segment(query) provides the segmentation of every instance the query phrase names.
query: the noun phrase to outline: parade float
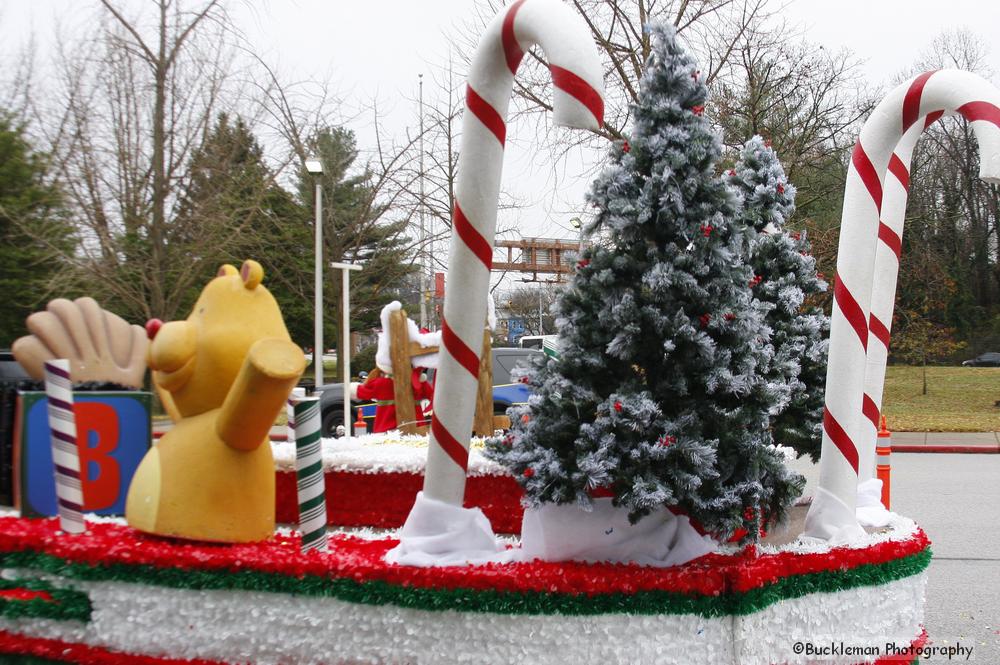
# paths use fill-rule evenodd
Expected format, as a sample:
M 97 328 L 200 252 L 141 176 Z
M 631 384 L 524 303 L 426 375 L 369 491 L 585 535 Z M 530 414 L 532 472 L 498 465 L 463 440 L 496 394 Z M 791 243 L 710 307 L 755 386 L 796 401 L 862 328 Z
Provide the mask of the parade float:
M 757 481 L 770 498 L 746 505 L 743 485 L 724 494 L 741 498 L 721 518 L 707 507 L 694 482 L 684 489 L 676 477 L 649 476 L 684 498 L 675 505 L 648 505 L 652 491 L 630 494 L 612 468 L 599 484 L 554 472 L 566 464 L 535 427 L 545 420 L 543 402 L 529 404 L 507 437 L 488 443 L 515 451 L 501 465 L 470 451 L 503 149 L 506 111 L 517 67 L 527 50 L 540 45 L 552 74 L 555 122 L 573 127 L 597 128 L 602 118 L 601 67 L 583 20 L 559 0 L 520 0 L 507 7 L 486 30 L 470 72 L 449 266 L 449 291 L 446 300 L 427 456 L 406 469 L 423 483 L 399 532 L 325 530 L 324 454 L 315 399 L 296 399 L 294 443 L 299 530 L 274 525 L 275 465 L 265 436 L 303 367 L 255 262 L 226 268 L 208 284 L 190 320 L 156 327 L 149 353 L 157 388 L 171 393 L 180 432 L 150 450 L 130 489 L 126 523 L 80 516 L 79 477 L 66 364 L 50 358 L 49 402 L 61 514 L 58 520 L 0 516 L 0 652 L 73 663 L 296 663 L 606 662 L 706 663 L 911 662 L 927 638 L 922 624 L 929 540 L 913 521 L 888 513 L 880 528 L 861 528 L 855 510 L 859 483 L 873 464 L 875 429 L 902 228 L 909 156 L 921 130 L 946 113 L 969 119 L 982 148 L 981 177 L 1000 178 L 1000 93 L 975 75 L 952 71 L 928 72 L 898 87 L 878 106 L 860 134 L 849 172 L 835 288 L 819 486 L 805 515 L 787 490 L 799 482 L 783 473 L 763 439 L 746 444 L 773 476 Z M 702 112 L 706 91 L 690 58 L 678 52 L 670 29 L 657 29 L 646 87 L 667 80 L 687 96 L 663 112 L 691 134 L 659 135 L 654 112 L 640 112 L 632 146 L 621 146 L 603 186 L 627 181 L 640 190 L 667 170 L 651 156 L 694 135 L 703 154 L 693 162 L 708 168 L 715 158 Z M 744 305 L 724 243 L 737 242 L 726 216 L 735 204 L 712 181 L 712 168 L 697 169 L 700 187 L 717 199 L 710 220 L 686 213 L 660 221 L 666 234 L 687 233 L 687 243 L 666 242 L 699 260 L 715 253 L 719 289 Z M 466 506 L 469 473 L 506 478 L 508 496 L 526 491 L 521 537 L 501 537 L 485 510 Z M 747 321 L 690 310 L 684 334 L 703 343 L 709 337 L 754 359 L 754 337 L 727 328 L 758 323 L 746 306 Z M 642 400 L 599 395 L 603 407 L 579 417 L 593 431 L 657 411 L 635 407 Z M 679 433 L 653 431 L 648 454 L 657 461 L 705 446 L 675 421 Z M 577 273 L 592 278 L 607 257 L 597 248 Z M 363 461 L 343 459 L 341 471 L 359 471 Z M 813 646 L 835 643 L 839 650 L 817 656 Z M 568 493 L 546 495 L 545 477 Z M 561 358 L 573 363 L 573 344 L 561 347 Z M 772 524 L 781 510 L 788 513 L 785 527 Z M 698 483 L 724 482 L 705 472 Z M 635 212 L 610 206 L 623 220 Z M 660 346 L 668 340 L 645 331 Z

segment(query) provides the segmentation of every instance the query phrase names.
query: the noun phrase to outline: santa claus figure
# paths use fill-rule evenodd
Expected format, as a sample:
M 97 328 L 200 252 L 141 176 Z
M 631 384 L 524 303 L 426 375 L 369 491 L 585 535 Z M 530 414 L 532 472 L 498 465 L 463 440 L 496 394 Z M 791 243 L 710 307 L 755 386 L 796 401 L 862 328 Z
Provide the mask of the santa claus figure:
M 352 400 L 375 401 L 376 409 L 373 432 L 380 433 L 398 428 L 396 412 L 393 378 L 384 373 L 378 368 L 374 368 L 363 384 L 352 384 Z M 427 425 L 430 411 L 430 401 L 433 397 L 433 388 L 423 368 L 413 368 L 411 375 L 411 388 L 413 392 L 418 427 Z M 426 401 L 427 407 L 423 407 Z

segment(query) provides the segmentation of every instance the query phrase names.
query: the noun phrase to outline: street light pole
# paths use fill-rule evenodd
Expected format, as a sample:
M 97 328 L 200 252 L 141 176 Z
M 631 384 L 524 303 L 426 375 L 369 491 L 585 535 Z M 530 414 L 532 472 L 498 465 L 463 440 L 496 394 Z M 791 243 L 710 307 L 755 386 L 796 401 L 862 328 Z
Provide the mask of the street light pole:
M 420 133 L 419 148 L 419 211 L 421 267 L 420 286 L 420 329 L 427 329 L 427 317 L 428 277 L 429 262 L 427 258 L 427 238 L 424 211 L 424 118 L 423 93 L 423 74 L 419 74 L 419 129 Z
M 314 382 L 317 389 L 323 382 L 323 248 L 322 225 L 322 184 L 320 176 L 324 173 L 322 163 L 316 156 L 305 160 L 307 172 L 315 176 L 315 243 L 314 280 L 314 348 L 313 352 L 314 374 Z
M 352 421 L 351 416 L 350 381 L 351 383 L 350 350 L 351 346 L 349 316 L 350 309 L 349 300 L 349 276 L 351 271 L 360 271 L 363 267 L 357 264 L 337 263 L 330 263 L 331 268 L 342 270 L 342 327 L 343 339 L 342 348 L 338 348 L 338 365 L 342 365 L 343 375 L 343 422 L 345 429 L 345 437 L 349 436 Z

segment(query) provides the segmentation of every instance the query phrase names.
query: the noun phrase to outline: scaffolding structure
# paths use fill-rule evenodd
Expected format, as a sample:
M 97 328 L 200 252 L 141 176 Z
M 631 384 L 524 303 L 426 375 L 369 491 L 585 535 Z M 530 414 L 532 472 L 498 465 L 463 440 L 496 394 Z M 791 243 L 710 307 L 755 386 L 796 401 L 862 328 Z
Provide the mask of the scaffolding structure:
M 574 268 L 574 258 L 581 250 L 581 242 L 548 238 L 524 237 L 519 240 L 501 240 L 496 243 L 496 250 L 507 249 L 507 261 L 493 261 L 492 271 L 505 271 L 518 272 L 532 275 L 532 279 L 521 279 L 525 282 L 563 282 L 563 276 L 572 272 Z M 539 280 L 538 275 L 555 275 L 555 279 Z M 516 256 L 513 250 L 521 250 L 520 256 Z

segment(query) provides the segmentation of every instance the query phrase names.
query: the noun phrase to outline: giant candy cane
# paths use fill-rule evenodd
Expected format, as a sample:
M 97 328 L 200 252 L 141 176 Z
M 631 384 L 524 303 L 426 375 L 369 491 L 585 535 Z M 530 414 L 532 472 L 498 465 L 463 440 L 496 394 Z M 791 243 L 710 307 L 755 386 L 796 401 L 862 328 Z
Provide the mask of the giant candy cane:
M 424 492 L 428 497 L 462 506 L 465 485 L 468 449 L 476 397 L 483 325 L 485 319 L 506 129 L 506 118 L 516 70 L 527 50 L 538 43 L 547 57 L 554 86 L 553 111 L 556 124 L 597 130 L 604 119 L 602 69 L 590 32 L 583 20 L 559 0 L 517 0 L 496 17 L 487 28 L 473 60 L 468 83 L 456 193 L 443 320 L 441 327 L 443 348 L 436 383 Z
M 1000 91 L 981 78 L 968 72 L 946 70 L 922 74 L 896 88 L 878 105 L 863 127 L 853 154 L 846 187 L 839 248 L 826 391 L 826 404 L 819 487 L 807 517 L 806 535 L 832 539 L 843 529 L 858 529 L 854 511 L 859 469 L 874 453 L 873 415 L 878 413 L 885 368 L 884 358 L 889 335 L 908 178 L 907 165 L 914 145 L 924 127 L 945 114 L 958 114 L 970 121 L 980 146 L 980 177 L 989 182 L 1000 182 Z

